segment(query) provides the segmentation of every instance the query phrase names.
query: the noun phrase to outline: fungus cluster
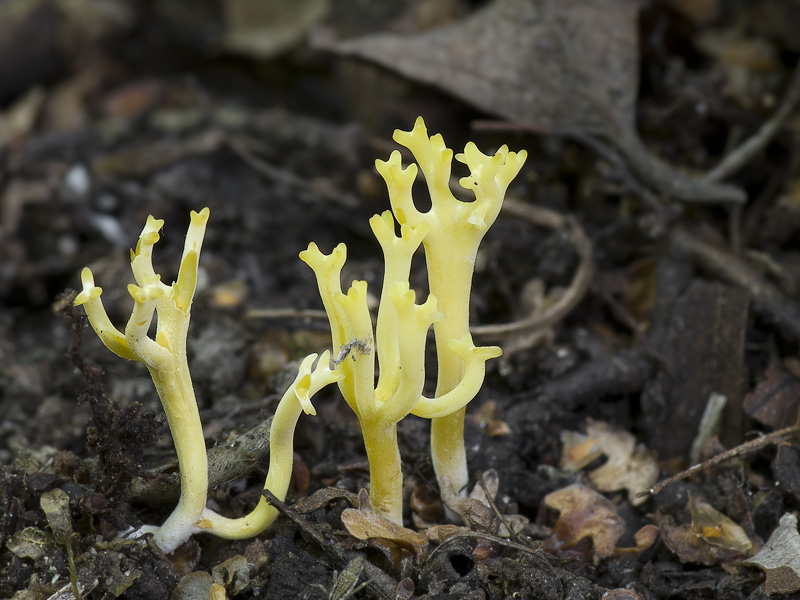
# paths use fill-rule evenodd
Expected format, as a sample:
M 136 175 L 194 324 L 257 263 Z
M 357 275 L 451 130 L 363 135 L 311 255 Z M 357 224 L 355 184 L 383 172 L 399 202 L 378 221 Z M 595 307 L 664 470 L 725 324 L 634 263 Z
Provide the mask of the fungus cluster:
M 394 139 L 412 152 L 427 183 L 432 208 L 425 213 L 416 209 L 411 191 L 418 172 L 417 164 L 402 168 L 400 152 L 394 151 L 388 161 L 376 161 L 376 168 L 387 184 L 392 210 L 370 218 L 370 225 L 384 253 L 385 269 L 375 332 L 367 304 L 367 282 L 355 280 L 344 294 L 340 280 L 347 253 L 343 243 L 326 256 L 312 243 L 299 256 L 313 269 L 329 321 L 336 358 L 332 362 L 330 351 L 310 355 L 301 362 L 298 374 L 278 405 L 270 430 L 270 466 L 264 487 L 283 500 L 291 477 L 294 429 L 301 412 L 315 414 L 310 398 L 323 387 L 337 381 L 343 397 L 359 418 L 370 467 L 370 499 L 377 513 L 397 523 L 402 523 L 402 471 L 396 431 L 398 422 L 410 413 L 431 420 L 431 453 L 441 488 L 458 493 L 468 482 L 463 436 L 464 407 L 474 398 L 484 381 L 486 361 L 502 354 L 498 346 L 476 347 L 469 333 L 469 304 L 473 270 L 480 241 L 500 211 L 506 188 L 522 167 L 527 154 L 510 152 L 505 145 L 492 156 L 483 155 L 472 142 L 455 158 L 469 167 L 470 175 L 459 182 L 476 195 L 473 202 L 461 202 L 449 190 L 453 152 L 445 146 L 441 134 L 429 137 L 421 117 L 410 132 L 395 131 Z M 143 363 L 148 368 L 164 408 L 177 453 L 182 489 L 176 508 L 161 526 L 145 526 L 134 534 L 153 532 L 157 546 L 169 553 L 195 533 L 204 532 L 235 540 L 257 535 L 269 526 L 278 512 L 264 500 L 247 516 L 231 520 L 207 508 L 208 466 L 202 428 L 188 366 L 186 344 L 192 302 L 196 291 L 199 256 L 209 214 L 207 207 L 198 213 L 193 211 L 177 279 L 172 285 L 165 285 L 152 266 L 152 251 L 164 222 L 149 216 L 130 259 L 135 283 L 127 286 L 135 305 L 123 333 L 110 323 L 90 269 L 82 271 L 83 288 L 74 303 L 84 306 L 89 322 L 103 343 L 118 356 Z M 423 244 L 431 294 L 419 305 L 408 281 L 413 254 Z M 433 398 L 424 397 L 426 336 L 433 324 L 438 360 L 437 386 Z M 155 338 L 147 336 L 154 317 L 157 322 Z
M 410 150 L 426 180 L 432 209 L 421 213 L 414 204 L 411 190 L 419 169 L 414 163 L 403 169 L 399 150 L 392 153 L 388 161 L 376 161 L 376 168 L 387 184 L 392 210 L 370 218 L 370 225 L 384 253 L 384 277 L 374 337 L 367 304 L 367 283 L 355 280 L 345 294 L 341 291 L 340 274 L 346 258 L 346 245 L 339 244 L 330 255 L 324 255 L 313 242 L 299 257 L 313 269 L 330 324 L 334 349 L 349 349 L 352 359 L 338 365 L 343 376 L 339 383 L 341 393 L 360 421 L 370 467 L 370 500 L 376 512 L 397 523 L 402 523 L 402 476 L 395 425 L 410 413 L 431 420 L 431 451 L 439 485 L 457 494 L 469 483 L 463 437 L 465 406 L 474 398 L 484 381 L 486 360 L 500 356 L 500 347 L 475 347 L 469 332 L 469 305 L 473 271 L 480 242 L 499 213 L 506 190 L 523 165 L 527 152 L 513 153 L 504 145 L 492 156 L 483 155 L 471 141 L 455 159 L 467 165 L 471 173 L 459 183 L 474 193 L 474 202 L 459 201 L 449 189 L 453 151 L 445 146 L 442 135 L 429 136 L 421 116 L 410 133 L 396 130 L 392 139 Z M 415 294 L 409 287 L 411 260 L 420 243 L 424 246 L 430 293 L 424 304 L 415 304 Z M 430 324 L 434 329 L 438 362 L 437 385 L 434 398 L 423 397 L 425 340 Z M 376 357 L 380 372 L 375 385 Z M 395 235 L 395 220 L 401 235 Z

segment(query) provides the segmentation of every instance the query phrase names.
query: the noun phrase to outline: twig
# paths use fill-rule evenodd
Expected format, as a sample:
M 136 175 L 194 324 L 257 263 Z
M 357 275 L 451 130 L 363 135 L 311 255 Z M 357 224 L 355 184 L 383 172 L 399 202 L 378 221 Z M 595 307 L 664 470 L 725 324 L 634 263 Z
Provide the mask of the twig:
M 698 178 L 691 178 L 685 175 L 650 152 L 634 130 L 619 129 L 618 135 L 611 136 L 609 141 L 615 144 L 624 155 L 632 172 L 660 192 L 678 199 L 686 203 L 700 204 L 727 203 L 733 204 L 746 202 L 747 196 L 744 190 L 736 186 Z
M 800 61 L 798 61 L 786 92 L 780 105 L 772 117 L 763 124 L 756 133 L 728 154 L 710 171 L 704 176 L 704 181 L 709 182 L 721 181 L 736 171 L 762 151 L 778 132 L 782 125 L 795 109 L 800 99 Z
M 509 533 L 509 537 L 515 542 L 519 542 L 517 534 L 505 519 L 503 515 L 500 512 L 484 480 L 483 474 L 481 474 L 478 479 L 478 483 L 483 491 L 489 506 L 499 520 Z
M 557 570 L 550 564 L 539 548 L 480 532 L 467 531 L 454 534 L 445 540 L 431 553 L 426 562 L 430 562 L 437 553 L 443 551 L 444 548 L 460 539 L 464 539 L 475 538 L 488 541 L 500 545 L 522 551 L 535 557 L 554 574 Z
M 715 466 L 727 461 L 759 450 L 767 446 L 792 436 L 800 431 L 800 425 L 794 425 L 789 427 L 775 431 L 752 440 L 727 451 L 721 453 L 702 463 L 693 466 L 673 476 L 658 483 L 652 487 L 636 494 L 636 498 L 659 494 L 667 486 L 687 478 L 702 470 Z
M 513 334 L 530 333 L 550 327 L 565 317 L 579 302 L 588 290 L 594 273 L 594 262 L 591 242 L 580 225 L 575 221 L 539 207 L 534 208 L 528 205 L 508 199 L 503 205 L 505 212 L 524 218 L 538 225 L 568 227 L 570 239 L 580 258 L 580 263 L 570 285 L 557 301 L 544 311 L 510 323 L 470 327 L 471 332 L 485 341 L 499 340 Z
M 269 457 L 269 442 L 272 417 L 269 417 L 256 426 L 241 434 L 213 447 L 208 452 L 209 487 L 211 488 L 246 477 Z M 155 471 L 150 471 L 148 476 L 134 478 L 130 485 L 130 497 L 137 501 L 157 504 L 177 499 L 180 493 L 180 483 L 177 474 L 163 475 L 164 466 Z
M 481 131 L 527 133 L 538 135 L 557 135 L 574 141 L 590 149 L 613 165 L 624 186 L 637 196 L 650 208 L 657 211 L 663 210 L 664 205 L 652 191 L 643 186 L 629 170 L 623 157 L 614 149 L 598 138 L 582 131 L 562 129 L 558 130 L 547 130 L 528 124 L 486 120 L 478 120 L 471 123 L 472 130 Z
M 290 172 L 275 166 L 254 155 L 242 140 L 229 137 L 225 141 L 228 147 L 255 171 L 272 181 L 276 181 L 310 193 L 331 201 L 348 208 L 358 207 L 359 202 L 353 195 L 316 185 Z
M 294 319 L 327 320 L 328 316 L 324 310 L 304 309 L 278 308 L 272 309 L 253 309 L 248 311 L 246 315 L 246 319 L 263 319 L 267 320 Z

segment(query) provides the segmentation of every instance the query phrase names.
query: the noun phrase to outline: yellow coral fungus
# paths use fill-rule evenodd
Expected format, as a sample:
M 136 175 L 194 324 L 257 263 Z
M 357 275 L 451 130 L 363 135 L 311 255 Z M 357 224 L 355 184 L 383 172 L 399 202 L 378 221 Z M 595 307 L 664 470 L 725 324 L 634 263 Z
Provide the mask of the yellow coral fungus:
M 394 140 L 412 152 L 427 182 L 432 208 L 424 214 L 416 209 L 410 189 L 418 171 L 414 164 L 402 170 L 400 152 L 394 151 L 387 162 L 376 161 L 377 169 L 387 183 L 392 209 L 400 223 L 415 226 L 427 223 L 430 230 L 423 240 L 431 293 L 439 299 L 439 308 L 447 317 L 434 326 L 438 363 L 437 385 L 434 400 L 419 403 L 413 412 L 419 416 L 432 418 L 431 447 L 434 466 L 440 485 L 458 492 L 468 484 L 468 476 L 463 439 L 464 407 L 478 391 L 483 378 L 483 364 L 487 358 L 500 355 L 500 349 L 478 349 L 473 346 L 469 334 L 469 305 L 472 276 L 480 242 L 500 211 L 507 187 L 519 172 L 527 156 L 526 151 L 512 152 L 504 145 L 492 156 L 483 155 L 471 141 L 455 158 L 469 167 L 470 176 L 460 179 L 460 185 L 474 192 L 475 202 L 460 202 L 450 191 L 449 184 L 453 152 L 445 146 L 442 135 L 428 136 L 424 122 L 420 117 L 411 132 L 395 131 Z M 466 378 L 471 365 L 474 371 Z
M 198 213 L 193 211 L 177 279 L 171 286 L 162 283 L 152 264 L 152 250 L 164 221 L 149 217 L 131 257 L 131 265 L 136 284 L 129 284 L 128 289 L 134 300 L 134 307 L 123 335 L 111 323 L 101 301 L 102 289 L 95 286 L 91 269 L 85 268 L 82 273 L 83 291 L 76 296 L 75 305 L 83 305 L 91 325 L 104 344 L 120 357 L 140 361 L 148 368 L 163 406 L 177 453 L 181 480 L 181 494 L 176 508 L 161 526 L 145 526 L 133 534 L 153 533 L 157 544 L 164 552 L 171 552 L 196 532 L 206 532 L 229 538 L 251 537 L 263 531 L 275 518 L 276 512 L 263 499 L 252 513 L 240 519 L 227 519 L 207 509 L 208 468 L 204 437 L 186 356 L 186 345 L 192 301 L 196 290 L 199 255 L 210 210 L 206 208 Z M 327 351 L 312 369 L 317 354 L 312 354 L 302 362 L 298 376 L 283 396 L 270 428 L 270 466 L 265 486 L 281 499 L 285 498 L 292 469 L 293 436 L 296 423 L 302 411 L 314 414 L 310 399 L 318 390 L 339 379 L 339 373 L 330 369 Z M 147 337 L 151 322 L 157 314 L 156 338 Z
M 347 250 L 342 243 L 329 255 L 323 255 L 313 242 L 300 256 L 314 271 L 331 328 L 334 348 L 340 350 L 340 358 L 351 356 L 339 366 L 344 378 L 338 383 L 343 396 L 360 420 L 370 466 L 370 494 L 373 507 L 380 514 L 398 523 L 402 520 L 402 477 L 396 439 L 396 423 L 410 413 L 433 420 L 431 442 L 435 469 L 441 485 L 457 491 L 466 486 L 468 477 L 463 441 L 463 420 L 465 408 L 483 384 L 486 360 L 502 354 L 498 347 L 475 347 L 469 333 L 469 302 L 472 276 L 479 243 L 499 212 L 506 189 L 524 163 L 526 152 L 512 153 L 504 145 L 494 156 L 485 156 L 471 142 L 457 158 L 469 167 L 471 175 L 460 180 L 462 185 L 475 193 L 475 202 L 459 202 L 448 189 L 453 154 L 439 134 L 429 138 L 421 117 L 411 132 L 396 131 L 393 138 L 412 152 L 426 178 L 433 208 L 424 214 L 413 205 L 412 186 L 418 173 L 416 164 L 402 169 L 400 153 L 395 150 L 387 161 L 376 161 L 376 168 L 387 183 L 394 218 L 390 210 L 371 218 L 370 225 L 384 252 L 385 271 L 374 339 L 366 302 L 366 282 L 354 282 L 346 296 L 341 290 L 340 276 Z M 431 294 L 423 305 L 414 304 L 408 281 L 412 257 L 420 243 L 424 244 Z M 435 398 L 423 398 L 425 335 L 429 325 L 434 324 L 438 361 L 438 380 Z M 375 349 L 380 369 L 378 381 L 374 384 Z M 400 236 L 395 235 L 395 218 L 400 226 Z
M 152 265 L 152 250 L 164 221 L 149 217 L 131 256 L 131 267 L 137 285 L 131 284 L 127 287 L 134 300 L 134 308 L 123 335 L 112 325 L 104 309 L 101 298 L 102 289 L 94 286 L 92 271 L 86 267 L 82 273 L 83 290 L 76 298 L 75 305 L 83 305 L 91 325 L 104 344 L 113 352 L 124 358 L 142 362 L 149 370 L 165 411 L 177 452 L 181 479 L 181 492 L 178 505 L 162 526 L 143 530 L 153 532 L 158 545 L 168 553 L 187 538 L 205 506 L 208 482 L 206 451 L 200 419 L 186 357 L 186 345 L 192 301 L 196 287 L 199 256 L 210 209 L 206 208 L 198 213 L 193 211 L 176 284 L 168 285 L 161 282 Z M 148 330 L 156 312 L 158 316 L 155 340 L 148 337 Z

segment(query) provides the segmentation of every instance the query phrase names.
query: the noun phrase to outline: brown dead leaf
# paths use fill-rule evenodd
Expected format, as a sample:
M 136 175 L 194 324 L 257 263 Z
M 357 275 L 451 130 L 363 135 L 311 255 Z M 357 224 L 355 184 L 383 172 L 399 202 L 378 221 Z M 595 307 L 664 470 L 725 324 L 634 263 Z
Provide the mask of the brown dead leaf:
M 589 421 L 586 436 L 575 434 L 562 438 L 569 443 L 576 443 L 574 447 L 565 447 L 562 453 L 562 467 L 572 470 L 581 469 L 600 455 L 606 455 L 607 462 L 591 472 L 589 477 L 599 491 L 610 492 L 624 489 L 628 491 L 629 501 L 635 506 L 647 501 L 646 497 L 637 498 L 636 493 L 649 488 L 658 480 L 659 470 L 656 454 L 641 444 L 637 445 L 635 437 L 630 433 L 613 427 L 603 422 Z
M 547 550 L 554 553 L 572 548 L 585 538 L 591 538 L 594 546 L 594 561 L 611 556 L 615 553 L 616 543 L 625 531 L 625 524 L 610 501 L 590 488 L 581 484 L 573 484 L 567 487 L 557 490 L 547 495 L 544 500 L 547 506 L 558 511 L 560 515 L 553 529 L 550 537 L 545 540 L 544 545 Z
M 339 53 L 359 56 L 379 63 L 412 79 L 436 85 L 490 113 L 551 130 L 574 129 L 595 133 L 608 133 L 609 121 L 630 120 L 633 113 L 638 72 L 636 21 L 640 3 L 632 0 L 599 0 L 566 3 L 557 1 L 533 2 L 529 0 L 497 0 L 462 21 L 413 36 L 382 34 L 341 42 L 332 49 Z M 603 99 L 603 105 L 612 114 L 601 115 L 587 90 Z
M 5 146 L 18 139 L 24 138 L 31 133 L 46 101 L 47 95 L 44 89 L 40 87 L 34 87 L 25 94 L 4 111 L 0 113 L 0 146 Z
M 644 526 L 635 534 L 634 538 L 636 545 L 630 548 L 616 548 L 616 555 L 619 556 L 625 554 L 629 554 L 638 555 L 651 547 L 657 539 L 659 534 L 658 528 L 655 525 L 649 524 Z
M 487 491 L 493 500 L 499 488 L 499 477 L 496 471 L 491 469 L 481 474 L 482 485 L 475 485 L 468 498 L 463 498 L 452 486 L 447 478 L 443 478 L 441 485 L 441 497 L 445 505 L 461 517 L 470 530 L 486 533 L 493 535 L 497 533 L 499 523 L 487 500 Z
M 293 505 L 293 509 L 300 514 L 309 514 L 329 504 L 338 500 L 343 499 L 355 506 L 359 498 L 353 493 L 343 489 L 331 487 L 327 487 L 318 490 L 309 496 L 301 499 Z
M 759 422 L 775 429 L 779 429 L 798 423 L 798 406 L 800 406 L 800 379 L 785 370 L 782 366 L 771 364 L 766 368 L 766 378 L 757 385 L 754 391 L 745 396 L 743 408 L 748 415 Z
M 474 498 L 470 498 L 462 499 L 460 503 L 460 513 L 470 530 L 491 535 L 497 535 L 499 528 L 499 522 L 496 516 L 492 510 L 486 503 Z
M 778 526 L 762 549 L 744 563 L 756 566 L 764 570 L 766 576 L 765 591 L 767 595 L 792 593 L 800 590 L 800 535 L 798 531 L 797 517 L 787 512 L 781 519 Z
M 753 546 L 752 542 L 743 529 L 731 519 L 704 501 L 690 494 L 689 506 L 692 517 L 690 532 L 712 545 L 743 554 L 747 554 Z
M 688 524 L 679 524 L 669 515 L 660 515 L 657 520 L 660 534 L 666 546 L 677 555 L 681 563 L 696 563 L 706 565 L 712 565 L 719 564 L 733 557 L 733 553 L 723 551 L 707 543 L 702 539 L 690 533 Z
M 583 433 L 564 430 L 560 436 L 562 448 L 559 467 L 568 472 L 576 472 L 584 468 L 602 456 L 603 454 L 597 445 L 596 440 Z
M 410 551 L 417 555 L 423 554 L 427 547 L 427 540 L 425 536 L 414 531 L 406 528 L 376 514 L 369 500 L 368 492 L 362 489 L 358 496 L 359 504 L 358 509 L 345 509 L 342 514 L 342 522 L 350 534 L 360 540 L 366 540 L 372 538 L 376 538 L 389 541 Z
M 328 48 L 340 54 L 357 56 L 380 64 L 412 79 L 436 86 L 486 111 L 511 121 L 547 131 L 587 133 L 605 138 L 624 154 L 636 174 L 660 191 L 690 201 L 744 201 L 744 193 L 737 188 L 691 179 L 657 159 L 644 146 L 634 128 L 639 69 L 637 17 L 642 3 L 637 0 L 541 0 L 496 0 L 462 21 L 412 36 L 381 34 L 336 43 Z
M 479 474 L 478 482 L 474 487 L 467 498 L 463 498 L 455 491 L 447 478 L 443 478 L 441 485 L 441 499 L 448 508 L 460 516 L 467 526 L 468 530 L 503 537 L 509 537 L 520 532 L 528 526 L 529 520 L 522 515 L 512 514 L 499 515 L 496 508 L 493 504 L 499 489 L 499 475 L 493 468 Z M 438 535 L 435 531 L 431 532 L 431 524 L 425 522 L 414 515 L 416 524 L 422 527 L 429 528 L 429 535 Z
M 691 524 L 677 524 L 670 515 L 658 515 L 658 525 L 662 538 L 669 549 L 676 553 L 682 562 L 709 565 L 719 564 L 738 559 L 752 551 L 752 542 L 741 527 L 701 499 L 690 496 L 689 507 L 692 518 Z

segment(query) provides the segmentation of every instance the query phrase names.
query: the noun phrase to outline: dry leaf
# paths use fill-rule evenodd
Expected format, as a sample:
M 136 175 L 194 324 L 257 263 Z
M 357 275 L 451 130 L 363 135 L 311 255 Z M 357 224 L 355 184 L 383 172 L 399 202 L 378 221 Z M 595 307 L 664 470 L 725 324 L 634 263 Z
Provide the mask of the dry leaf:
M 171 597 L 172 600 L 193 600 L 199 598 L 207 598 L 211 599 L 211 587 L 214 583 L 210 574 L 204 571 L 197 571 L 188 574 L 183 577 L 175 588 Z
M 577 433 L 561 436 L 565 446 L 562 452 L 561 466 L 568 470 L 579 470 L 601 455 L 607 456 L 607 462 L 591 472 L 589 477 L 599 491 L 610 492 L 624 489 L 628 491 L 628 499 L 633 506 L 639 505 L 646 501 L 646 497 L 637 498 L 636 493 L 649 488 L 658 480 L 659 468 L 655 452 L 648 449 L 642 444 L 637 445 L 635 437 L 631 433 L 612 427 L 606 423 L 589 421 L 585 437 Z M 574 444 L 568 448 L 566 444 Z
M 357 56 L 373 61 L 415 80 L 437 86 L 491 114 L 496 114 L 510 121 L 549 131 L 590 133 L 604 137 L 624 154 L 634 173 L 660 191 L 690 201 L 744 201 L 746 195 L 737 188 L 692 179 L 654 157 L 641 142 L 635 129 L 635 109 L 639 70 L 637 17 L 642 3 L 637 0 L 541 0 L 496 0 L 462 21 L 413 36 L 380 34 L 337 43 L 329 49 L 341 54 Z
M 638 555 L 648 549 L 654 544 L 658 537 L 659 532 L 657 526 L 650 524 L 644 526 L 636 532 L 634 538 L 636 545 L 631 548 L 616 548 L 616 555 L 631 554 Z
M 752 542 L 737 524 L 705 502 L 690 496 L 689 507 L 692 517 L 692 524 L 677 524 L 670 515 L 661 515 L 657 517 L 659 530 L 665 543 L 670 550 L 677 554 L 683 563 L 697 563 L 707 565 L 715 565 L 738 559 L 752 549 Z
M 598 0 L 569 2 L 517 0 L 497 0 L 462 21 L 413 36 L 379 34 L 339 43 L 333 49 L 339 53 L 356 55 L 379 63 L 412 79 L 436 85 L 492 114 L 553 130 L 574 129 L 596 133 L 607 133 L 610 121 L 631 120 L 635 103 L 638 69 L 636 21 L 640 3 L 629 0 Z M 591 95 L 597 95 L 611 114 L 600 114 Z
M 358 509 L 345 509 L 342 514 L 342 522 L 350 534 L 358 539 L 365 540 L 371 538 L 376 538 L 390 541 L 417 554 L 423 553 L 427 546 L 427 540 L 425 536 L 414 531 L 406 528 L 376 514 L 369 500 L 368 493 L 362 489 L 358 496 L 359 502 Z
M 0 146 L 5 146 L 18 139 L 28 136 L 32 131 L 46 101 L 47 95 L 44 89 L 40 87 L 34 87 L 4 111 L 0 112 Z
M 598 446 L 596 440 L 583 433 L 564 430 L 560 436 L 562 448 L 559 464 L 560 468 L 568 472 L 577 472 L 592 463 L 603 455 Z
M 48 552 L 48 544 L 52 544 L 52 536 L 45 531 L 32 527 L 26 527 L 23 529 L 16 531 L 6 543 L 6 546 L 11 553 L 20 558 L 26 558 L 34 561 L 38 561 L 44 558 Z
M 781 518 L 778 526 L 762 549 L 745 563 L 756 566 L 764 570 L 766 576 L 765 591 L 766 595 L 791 593 L 800 591 L 800 535 L 797 528 L 797 518 L 788 512 Z
M 696 563 L 706 565 L 719 564 L 731 558 L 733 553 L 725 553 L 720 549 L 706 543 L 703 539 L 691 534 L 689 525 L 676 523 L 670 515 L 659 515 L 657 519 L 659 532 L 666 546 L 677 555 L 681 563 Z
M 343 489 L 331 487 L 326 487 L 316 491 L 306 498 L 302 498 L 293 505 L 293 509 L 301 514 L 309 514 L 337 500 L 344 499 L 352 505 L 356 505 L 358 498 L 355 494 Z
M 493 535 L 498 534 L 499 522 L 491 507 L 487 495 L 493 502 L 499 489 L 499 475 L 494 469 L 490 469 L 480 474 L 478 483 L 474 487 L 467 498 L 459 500 L 459 513 L 470 530 Z
M 496 497 L 499 490 L 499 475 L 495 469 L 490 469 L 480 474 L 478 483 L 469 494 L 469 498 L 477 500 L 489 507 L 489 501 L 486 496 L 493 501 Z
M 772 428 L 778 429 L 792 425 L 798 421 L 798 407 L 800 403 L 800 380 L 788 372 L 780 365 L 770 364 L 766 370 L 766 378 L 758 384 L 753 392 L 747 394 L 744 399 L 743 408 L 748 415 L 759 422 Z
M 469 533 L 469 528 L 450 524 L 445 524 L 427 528 L 425 534 L 428 540 L 440 544 L 444 542 L 447 539 L 457 534 L 465 533 Z
M 69 500 L 69 496 L 64 491 L 59 488 L 43 493 L 40 498 L 40 506 L 44 513 L 50 527 L 59 539 L 63 541 L 69 540 L 73 530 L 72 523 Z
M 559 511 L 560 515 L 553 529 L 551 536 L 545 540 L 544 545 L 548 551 L 555 552 L 572 548 L 585 538 L 591 538 L 594 546 L 594 561 L 611 556 L 615 553 L 616 543 L 625 531 L 625 524 L 610 501 L 590 488 L 581 484 L 573 484 L 567 487 L 557 490 L 547 495 L 544 500 L 547 506 Z
M 441 497 L 446 506 L 461 517 L 470 530 L 493 535 L 503 533 L 500 529 L 500 523 L 495 512 L 491 507 L 487 495 L 494 501 L 499 488 L 499 475 L 494 469 L 490 469 L 479 475 L 479 483 L 475 485 L 467 498 L 463 498 L 455 491 L 447 478 L 443 478 L 441 485 Z
M 244 555 L 238 554 L 211 568 L 211 574 L 215 583 L 225 586 L 225 588 L 231 588 L 234 596 L 245 590 L 250 584 L 250 576 L 252 568 L 247 559 Z
M 690 532 L 703 539 L 710 544 L 727 550 L 731 550 L 743 554 L 748 553 L 753 546 L 752 542 L 743 529 L 731 519 L 714 508 L 709 504 L 694 496 L 690 495 L 689 500 L 689 506 L 692 517 Z

